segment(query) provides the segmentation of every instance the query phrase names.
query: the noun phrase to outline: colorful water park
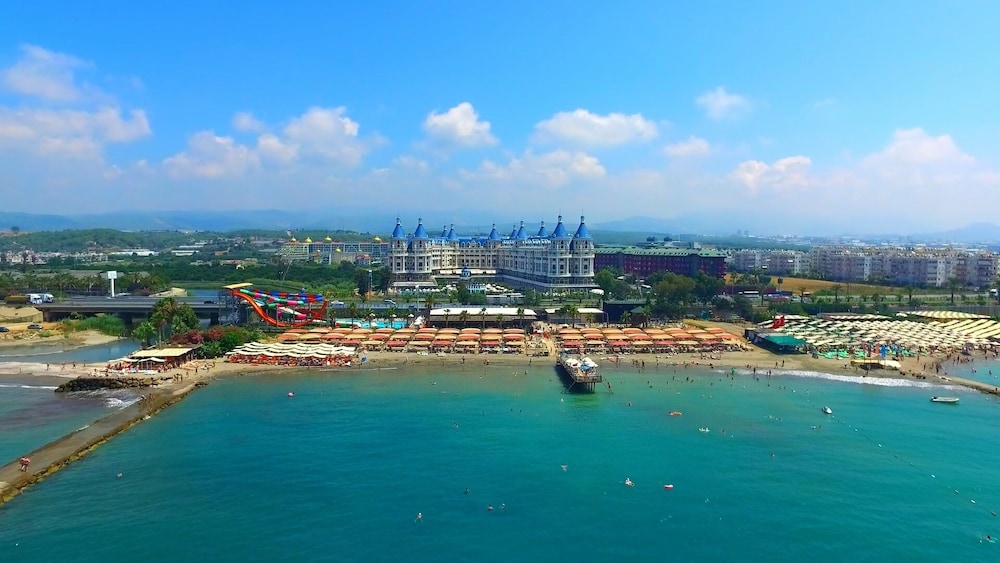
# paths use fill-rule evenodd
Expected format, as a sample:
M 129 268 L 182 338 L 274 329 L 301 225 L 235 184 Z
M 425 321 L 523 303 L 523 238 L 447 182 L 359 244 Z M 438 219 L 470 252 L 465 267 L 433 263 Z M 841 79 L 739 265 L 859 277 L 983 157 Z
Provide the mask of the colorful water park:
M 259 316 L 262 321 L 272 326 L 282 328 L 296 328 L 305 326 L 316 321 L 326 321 L 327 302 L 322 295 L 318 294 L 281 292 L 275 291 L 269 292 L 254 288 L 250 282 L 230 285 L 225 287 L 231 294 L 235 298 L 246 302 L 251 310 Z

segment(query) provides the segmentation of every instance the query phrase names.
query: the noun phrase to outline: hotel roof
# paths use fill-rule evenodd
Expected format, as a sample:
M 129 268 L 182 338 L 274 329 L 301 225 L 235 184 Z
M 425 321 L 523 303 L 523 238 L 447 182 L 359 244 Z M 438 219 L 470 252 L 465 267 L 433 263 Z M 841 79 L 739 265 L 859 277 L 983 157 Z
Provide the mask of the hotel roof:
M 702 249 L 668 248 L 648 248 L 621 246 L 603 246 L 595 248 L 595 254 L 621 254 L 641 256 L 668 256 L 681 257 L 695 255 L 702 257 L 726 257 L 726 254 L 718 250 Z

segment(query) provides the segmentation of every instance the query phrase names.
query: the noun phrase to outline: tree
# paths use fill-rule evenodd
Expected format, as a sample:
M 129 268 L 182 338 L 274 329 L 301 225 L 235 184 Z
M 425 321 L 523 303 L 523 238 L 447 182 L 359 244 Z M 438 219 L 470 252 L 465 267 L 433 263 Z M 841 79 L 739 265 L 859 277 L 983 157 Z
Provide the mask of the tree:
M 149 321 L 141 323 L 133 329 L 132 334 L 133 338 L 142 341 L 144 346 L 150 346 L 152 338 L 157 335 L 157 328 Z
M 575 304 L 567 303 L 560 310 L 564 316 L 570 318 L 570 324 L 575 324 L 579 313 L 579 311 Z
M 841 284 L 834 284 L 831 288 L 831 289 L 834 293 L 834 303 L 839 303 L 839 295 L 842 288 Z
M 629 325 L 631 320 L 631 312 L 628 311 L 624 311 L 621 316 L 621 320 L 622 324 Z
M 503 314 L 498 313 L 495 318 L 498 327 L 503 327 L 503 322 L 504 318 Z
M 467 326 L 470 315 L 467 309 L 463 309 L 459 314 L 459 318 L 463 328 Z
M 434 295 L 429 293 L 424 296 L 424 302 L 425 306 L 428 310 L 432 309 L 436 301 Z
M 467 284 L 463 281 L 459 281 L 456 286 L 456 297 L 459 303 L 463 305 L 467 305 L 471 303 L 471 292 L 468 288 Z
M 523 306 L 519 306 L 516 310 L 516 312 L 518 320 L 518 324 L 519 326 L 523 326 L 523 322 L 524 318 L 525 310 Z
M 603 297 L 606 299 L 612 296 L 615 288 L 615 282 L 617 281 L 611 271 L 607 269 L 601 269 L 594 277 L 594 283 L 604 292 Z
M 951 305 L 955 305 L 955 296 L 956 290 L 963 286 L 961 280 L 953 276 L 948 279 L 946 283 L 948 289 L 950 293 L 950 301 Z
M 445 308 L 443 312 L 444 312 L 444 324 L 446 328 L 448 325 L 448 321 L 451 310 L 450 308 Z
M 706 274 L 705 272 L 699 271 L 694 280 L 693 294 L 698 301 L 704 304 L 708 304 L 715 296 L 719 294 L 723 286 L 722 280 Z
M 398 316 L 398 310 L 396 306 L 390 306 L 386 311 L 388 318 L 390 322 L 390 327 L 395 329 L 395 320 Z
M 358 317 L 359 313 L 359 309 L 357 304 L 352 302 L 348 307 L 348 314 L 350 318 L 350 324 L 352 325 L 354 324 L 354 320 Z
M 483 306 L 480 310 L 480 314 L 482 318 L 482 328 L 485 329 L 486 320 L 487 308 Z

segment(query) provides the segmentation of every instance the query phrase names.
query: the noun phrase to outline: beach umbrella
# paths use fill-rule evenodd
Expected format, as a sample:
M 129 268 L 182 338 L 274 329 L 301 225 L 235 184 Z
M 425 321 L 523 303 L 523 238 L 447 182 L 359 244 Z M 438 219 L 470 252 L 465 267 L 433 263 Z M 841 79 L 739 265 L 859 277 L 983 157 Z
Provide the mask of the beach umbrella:
M 587 340 L 586 343 L 587 346 L 604 346 L 605 342 L 602 340 Z
M 382 341 L 386 341 L 390 339 L 393 335 L 386 333 L 378 333 L 370 335 L 370 340 Z
M 463 333 L 458 336 L 458 340 L 463 341 L 475 341 L 479 339 L 479 333 Z
M 502 337 L 506 341 L 515 341 L 522 340 L 526 337 L 522 334 L 507 334 Z
M 565 341 L 581 340 L 584 338 L 582 335 L 576 334 L 566 334 L 564 335 L 560 335 L 560 338 Z M 486 336 L 485 334 L 484 337 Z
M 455 328 L 444 328 L 439 330 L 439 333 L 447 333 L 456 334 L 460 333 L 459 329 Z
M 483 334 L 481 338 L 481 341 L 497 341 L 501 340 L 502 336 L 503 335 L 497 334 Z
M 638 328 L 626 328 L 622 331 L 626 334 L 630 334 L 643 333 L 642 329 Z
M 414 341 L 430 341 L 434 339 L 435 333 L 419 333 L 414 336 Z
M 709 327 L 705 329 L 706 332 L 713 333 L 720 333 L 727 332 L 723 329 L 718 327 Z
M 699 343 L 698 341 L 692 340 L 681 340 L 676 342 L 676 344 L 681 345 L 689 346 L 698 345 Z
M 444 341 L 452 341 L 457 339 L 458 335 L 449 333 L 440 333 L 435 336 L 435 340 Z
M 503 332 L 506 334 L 524 334 L 524 330 L 522 329 L 505 329 Z
M 334 341 L 342 339 L 344 335 L 337 333 L 331 333 L 323 334 L 322 339 L 325 341 Z
M 498 328 L 488 328 L 484 330 L 481 332 L 484 334 L 501 334 L 502 330 Z
M 707 334 L 696 334 L 692 337 L 699 340 L 712 340 L 717 339 L 717 335 Z
M 477 328 L 464 328 L 459 331 L 462 333 L 479 333 L 481 329 Z
M 386 327 L 382 327 L 384 328 L 379 328 L 374 332 L 379 333 L 383 333 L 390 334 L 394 332 L 394 329 Z
M 332 330 L 328 327 L 316 327 L 311 329 L 307 332 L 318 333 L 327 333 L 331 331 Z
M 434 333 L 438 332 L 438 328 L 426 327 L 422 328 L 417 331 L 418 334 L 427 333 Z
M 414 340 L 415 341 L 410 341 L 409 345 L 413 347 L 429 347 L 431 343 L 432 342 L 424 340 L 420 341 Z
M 404 347 L 407 343 L 407 341 L 401 340 L 390 340 L 386 342 L 386 346 L 389 347 L 393 348 Z
M 456 346 L 467 347 L 473 347 L 478 345 L 478 342 L 474 341 L 464 340 L 466 341 L 460 341 L 456 343 Z

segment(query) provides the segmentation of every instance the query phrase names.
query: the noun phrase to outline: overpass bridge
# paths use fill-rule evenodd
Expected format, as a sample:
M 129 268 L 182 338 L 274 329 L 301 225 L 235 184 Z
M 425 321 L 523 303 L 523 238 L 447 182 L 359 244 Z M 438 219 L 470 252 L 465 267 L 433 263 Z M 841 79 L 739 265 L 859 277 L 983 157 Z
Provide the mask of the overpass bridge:
M 131 325 L 135 317 L 147 318 L 151 315 L 154 305 L 161 299 L 157 297 L 74 297 L 56 302 L 32 305 L 42 312 L 44 320 L 48 322 L 57 321 L 76 313 L 87 316 L 98 314 L 113 314 L 122 318 L 126 325 Z M 211 324 L 218 324 L 220 320 L 234 313 L 224 300 L 207 300 L 203 298 L 182 297 L 174 299 L 180 304 L 188 304 L 199 318 L 210 320 Z

